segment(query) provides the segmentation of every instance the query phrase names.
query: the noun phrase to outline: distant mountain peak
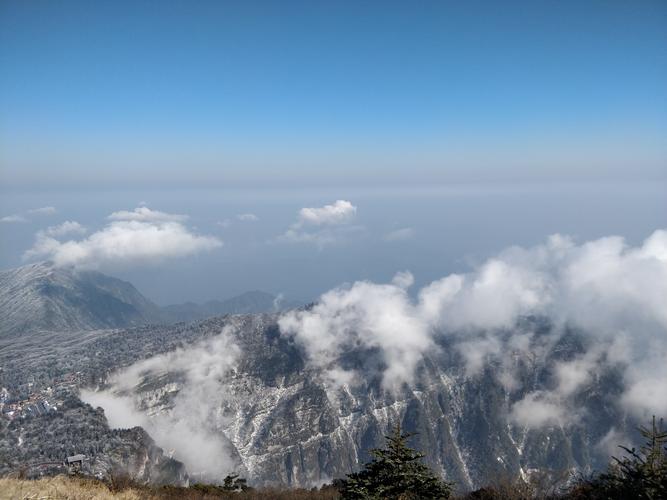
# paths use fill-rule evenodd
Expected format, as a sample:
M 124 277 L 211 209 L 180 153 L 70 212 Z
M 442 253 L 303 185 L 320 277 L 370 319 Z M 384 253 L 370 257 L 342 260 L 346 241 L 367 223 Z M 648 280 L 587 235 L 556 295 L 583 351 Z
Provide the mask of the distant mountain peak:
M 281 311 L 300 305 L 292 301 L 282 301 L 276 296 L 270 293 L 258 290 L 252 290 L 224 300 L 211 300 L 201 304 L 196 304 L 191 302 L 166 306 L 162 309 L 166 318 L 173 322 L 179 321 L 188 322 L 228 314 L 248 314 Z
M 116 328 L 161 321 L 162 317 L 159 307 L 139 293 L 132 284 L 94 271 L 79 271 L 71 267 L 56 267 L 51 262 L 43 261 L 0 272 L 0 336 L 20 335 L 40 330 L 81 330 L 105 328 Z

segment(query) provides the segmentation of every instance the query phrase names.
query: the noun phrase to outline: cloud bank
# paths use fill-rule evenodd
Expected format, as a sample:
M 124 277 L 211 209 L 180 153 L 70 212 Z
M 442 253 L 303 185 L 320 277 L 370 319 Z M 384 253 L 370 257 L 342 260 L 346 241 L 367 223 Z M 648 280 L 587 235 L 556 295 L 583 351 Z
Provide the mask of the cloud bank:
M 667 292 L 667 230 L 657 230 L 638 247 L 629 247 L 623 238 L 614 236 L 579 244 L 566 236 L 554 235 L 545 243 L 531 248 L 511 247 L 468 273 L 449 275 L 426 286 L 412 296 L 407 292 L 413 281 L 410 273 L 399 273 L 390 285 L 362 281 L 324 293 L 312 309 L 287 312 L 279 321 L 282 334 L 291 336 L 304 347 L 310 363 L 323 369 L 333 384 L 354 382 L 355 374 L 342 369 L 338 361 L 343 352 L 359 347 L 379 350 L 386 365 L 382 381 L 388 390 L 413 381 L 417 365 L 445 339 L 459 355 L 469 376 L 476 376 L 491 359 L 499 366 L 496 375 L 508 390 L 516 390 L 519 383 L 508 360 L 516 353 L 539 355 L 567 329 L 577 328 L 586 342 L 586 350 L 574 360 L 558 362 L 555 367 L 553 388 L 529 393 L 513 407 L 510 418 L 524 426 L 564 425 L 577 419 L 577 413 L 571 405 L 572 398 L 606 368 L 613 367 L 622 370 L 625 388 L 619 405 L 639 415 L 667 414 Z M 518 319 L 530 316 L 548 317 L 553 324 L 553 334 L 539 339 L 533 332 L 516 329 Z
M 75 266 L 85 268 L 96 268 L 104 266 L 122 266 L 140 263 L 145 264 L 159 262 L 166 259 L 188 256 L 205 251 L 210 251 L 223 245 L 216 237 L 193 234 L 182 222 L 187 216 L 167 214 L 144 207 L 140 207 L 132 211 L 113 212 L 109 217 L 110 222 L 103 228 L 91 234 L 86 239 L 61 241 L 57 238 L 73 232 L 81 232 L 82 226 L 70 221 L 37 233 L 34 246 L 24 253 L 24 259 L 40 258 L 50 260 L 60 266 Z

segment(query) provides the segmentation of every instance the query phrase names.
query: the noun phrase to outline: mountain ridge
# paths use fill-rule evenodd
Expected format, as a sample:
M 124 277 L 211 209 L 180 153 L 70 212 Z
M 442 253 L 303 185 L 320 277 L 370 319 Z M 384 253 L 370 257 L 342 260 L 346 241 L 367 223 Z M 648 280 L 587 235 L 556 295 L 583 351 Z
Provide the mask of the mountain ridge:
M 8 337 L 41 330 L 93 330 L 109 328 L 124 328 L 147 324 L 168 324 L 180 322 L 190 322 L 227 314 L 245 314 L 277 311 L 299 306 L 296 302 L 284 301 L 269 293 L 257 290 L 247 292 L 222 300 L 213 300 L 200 304 L 190 302 L 160 307 L 142 294 L 129 282 L 96 271 L 78 270 L 72 267 L 58 267 L 46 261 L 0 271 L 0 337 Z
M 0 272 L 0 336 L 11 336 L 24 334 L 37 330 L 85 330 L 126 327 L 161 321 L 160 308 L 141 294 L 131 283 L 94 271 L 82 271 L 71 268 L 54 266 L 51 262 L 40 262 Z
M 163 313 L 168 320 L 174 322 L 182 321 L 189 322 L 227 314 L 247 314 L 277 311 L 298 307 L 299 303 L 292 301 L 286 301 L 281 298 L 270 293 L 258 290 L 251 290 L 227 299 L 219 300 L 210 300 L 203 303 L 187 302 L 179 304 L 173 304 L 162 307 Z

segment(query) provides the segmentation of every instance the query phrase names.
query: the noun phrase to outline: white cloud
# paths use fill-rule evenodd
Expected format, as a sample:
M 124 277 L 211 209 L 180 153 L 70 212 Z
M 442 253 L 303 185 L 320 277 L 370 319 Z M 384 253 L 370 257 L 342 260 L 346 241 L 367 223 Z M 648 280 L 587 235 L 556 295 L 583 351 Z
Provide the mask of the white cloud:
M 415 234 L 414 228 L 409 227 L 402 228 L 389 232 L 384 235 L 384 240 L 388 242 L 405 241 L 413 238 Z
M 237 215 L 237 219 L 241 221 L 250 222 L 254 222 L 259 220 L 259 217 L 254 214 L 250 213 L 243 213 L 245 214 L 241 214 Z
M 24 259 L 37 258 L 48 259 L 61 266 L 72 265 L 80 267 L 95 268 L 102 266 L 120 266 L 138 263 L 149 264 L 171 258 L 182 257 L 217 248 L 223 245 L 216 237 L 196 235 L 178 221 L 185 216 L 176 216 L 141 208 L 131 212 L 117 212 L 110 216 L 111 222 L 102 229 L 81 240 L 70 240 L 61 242 L 45 232 L 37 233 L 36 241 L 33 247 L 24 253 Z
M 13 214 L 0 218 L 0 222 L 7 223 L 14 223 L 27 222 L 29 218 L 25 216 L 28 215 L 51 215 L 57 212 L 56 208 L 51 206 L 47 206 L 43 207 L 31 209 L 24 212 L 25 215 L 22 214 Z
M 28 214 L 43 215 L 51 215 L 56 213 L 57 211 L 55 207 L 51 206 L 46 206 L 44 207 L 36 208 L 28 210 L 27 212 Z
M 222 431 L 225 421 L 220 410 L 227 396 L 220 382 L 234 369 L 240 352 L 232 340 L 231 330 L 228 326 L 221 334 L 196 346 L 178 350 L 141 361 L 112 375 L 109 380 L 110 389 L 97 392 L 85 389 L 81 393 L 82 400 L 94 406 L 102 406 L 112 428 L 126 428 L 138 425 L 144 427 L 165 451 L 173 450 L 175 459 L 182 460 L 190 473 L 200 473 L 210 481 L 219 481 L 225 474 L 233 471 L 238 465 L 232 457 L 232 450 Z M 137 388 L 147 377 L 157 377 L 169 373 L 180 375 L 176 393 L 168 410 L 160 413 L 149 415 L 141 411 L 140 392 Z
M 56 238 L 64 236 L 68 234 L 83 234 L 86 232 L 86 228 L 79 223 L 75 221 L 66 221 L 58 225 L 48 227 L 43 233 L 44 235 Z
M 231 226 L 232 222 L 228 219 L 223 219 L 225 220 L 219 221 L 216 224 L 221 227 L 223 228 L 227 228 Z
M 513 405 L 511 417 L 516 423 L 522 426 L 530 428 L 539 428 L 551 426 L 562 426 L 573 422 L 573 415 L 568 413 L 563 404 L 559 401 L 554 399 L 551 394 L 540 391 L 534 391 Z
M 1 218 L 0 217 L 0 222 L 7 223 L 16 223 L 27 222 L 27 219 L 21 215 L 17 214 L 13 214 L 11 215 L 5 216 Z
M 336 200 L 333 204 L 320 207 L 311 208 L 307 207 L 300 210 L 297 225 L 334 225 L 348 223 L 353 219 L 358 208 L 350 202 L 345 200 Z
M 649 346 L 652 352 L 641 359 L 632 359 L 626 371 L 626 387 L 622 399 L 622 403 L 631 413 L 645 421 L 653 415 L 660 416 L 667 416 L 667 350 L 664 345 L 666 341 L 664 337 L 660 339 L 652 339 Z
M 416 311 L 408 296 L 405 288 L 396 284 L 380 285 L 363 281 L 355 283 L 348 288 L 338 288 L 324 294 L 310 311 L 293 311 L 286 314 L 279 320 L 281 331 L 288 335 L 292 335 L 304 346 L 309 357 L 314 364 L 324 368 L 331 375 L 337 373 L 348 379 L 350 375 L 336 365 L 339 354 L 353 346 L 381 349 L 388 366 L 383 375 L 384 387 L 395 388 L 411 380 L 415 367 L 426 351 L 434 348 L 428 325 Z M 408 284 L 407 275 L 401 274 L 395 281 L 401 285 Z
M 155 222 L 162 222 L 166 221 L 181 222 L 186 221 L 189 217 L 185 215 L 171 214 L 153 210 L 145 206 L 140 206 L 131 211 L 121 211 L 115 212 L 108 216 L 109 220 L 128 221 Z
M 519 385 L 510 361 L 514 355 L 540 356 L 549 350 L 568 326 L 577 327 L 589 345 L 579 357 L 554 364 L 554 386 L 533 395 L 527 395 L 512 414 L 516 421 L 528 425 L 563 425 L 578 415 L 570 405 L 574 395 L 588 385 L 608 366 L 624 370 L 626 389 L 620 403 L 635 413 L 667 414 L 667 399 L 659 397 L 667 391 L 667 306 L 667 231 L 657 230 L 639 247 L 629 247 L 621 237 L 608 237 L 578 245 L 569 238 L 557 235 L 551 237 L 545 244 L 530 248 L 513 247 L 488 260 L 470 273 L 449 275 L 419 290 L 414 300 L 404 291 L 413 281 L 401 274 L 390 284 L 359 282 L 327 292 L 311 310 L 287 312 L 280 320 L 281 331 L 303 345 L 311 362 L 332 373 L 340 373 L 339 358 L 352 345 L 379 349 L 387 365 L 384 377 L 386 388 L 411 381 L 417 364 L 434 346 L 436 337 L 445 336 L 460 355 L 469 376 L 476 376 L 490 359 L 498 363 L 497 378 L 510 391 Z M 540 338 L 516 328 L 517 319 L 527 315 L 548 316 L 554 324 L 553 335 Z M 535 408 L 534 416 L 530 417 L 530 408 Z
M 278 241 L 293 243 L 304 243 L 313 244 L 320 248 L 342 241 L 351 233 L 361 233 L 364 227 L 348 225 L 355 217 L 357 209 L 351 202 L 344 200 L 338 200 L 332 204 L 313 208 L 302 208 L 299 212 L 297 221 L 289 227 L 287 231 L 279 237 Z
M 414 283 L 414 278 L 413 274 L 408 271 L 402 271 L 397 273 L 396 273 L 392 280 L 392 284 L 400 288 L 406 289 L 411 287 Z
M 615 428 L 612 427 L 599 442 L 595 445 L 595 449 L 601 454 L 603 458 L 608 460 L 610 457 L 615 456 L 624 455 L 625 451 L 620 448 L 619 443 L 631 443 L 632 439 Z

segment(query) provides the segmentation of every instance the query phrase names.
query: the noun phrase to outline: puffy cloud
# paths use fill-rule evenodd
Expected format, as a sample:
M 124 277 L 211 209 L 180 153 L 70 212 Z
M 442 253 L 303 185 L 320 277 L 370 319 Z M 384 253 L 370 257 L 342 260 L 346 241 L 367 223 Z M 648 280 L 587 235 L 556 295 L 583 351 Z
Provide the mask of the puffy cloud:
M 189 217 L 185 215 L 171 214 L 153 210 L 145 206 L 140 206 L 131 211 L 121 211 L 115 212 L 108 216 L 109 220 L 130 221 L 153 222 L 165 222 L 167 221 L 178 222 L 186 221 Z
M 104 266 L 128 265 L 134 263 L 153 263 L 166 259 L 186 256 L 220 247 L 222 243 L 219 239 L 209 236 L 201 236 L 193 233 L 179 221 L 185 216 L 176 216 L 139 207 L 133 212 L 116 212 L 110 216 L 111 222 L 102 229 L 81 240 L 60 241 L 47 231 L 38 232 L 34 246 L 23 254 L 25 259 L 36 258 L 48 259 L 61 266 L 72 265 L 80 267 L 93 268 Z M 53 227 L 51 232 L 57 232 L 63 230 Z M 73 227 L 70 222 L 69 230 Z
M 28 210 L 27 212 L 28 214 L 43 215 L 51 215 L 56 213 L 57 211 L 55 207 L 51 206 L 46 206 L 44 207 L 36 208 Z
M 357 209 L 351 202 L 344 200 L 337 200 L 332 204 L 314 208 L 302 208 L 299 212 L 299 216 L 297 225 L 301 226 L 306 225 L 336 225 L 350 222 L 355 216 Z
M 363 231 L 363 227 L 347 225 L 355 218 L 357 207 L 350 202 L 345 200 L 338 200 L 332 204 L 314 208 L 302 208 L 299 212 L 297 221 L 289 227 L 287 231 L 279 237 L 278 241 L 293 243 L 306 243 L 313 244 L 320 248 L 342 241 L 351 233 L 359 233 Z
M 390 389 L 410 380 L 416 366 L 426 351 L 435 348 L 427 324 L 416 311 L 408 296 L 404 286 L 407 282 L 407 275 L 403 274 L 394 279 L 397 284 L 381 285 L 363 281 L 354 283 L 351 287 L 334 289 L 322 295 L 318 303 L 309 311 L 293 311 L 283 316 L 279 321 L 281 331 L 288 335 L 293 335 L 304 346 L 311 361 L 325 369 L 332 379 L 341 381 L 341 374 L 347 381 L 351 375 L 336 365 L 340 353 L 353 347 L 376 348 L 381 350 L 387 363 L 387 369 L 383 375 L 384 385 Z
M 14 223 L 27 222 L 26 218 L 19 214 L 14 214 L 6 216 L 0 218 L 0 222 L 5 223 Z
M 64 236 L 68 234 L 84 234 L 86 231 L 85 227 L 79 223 L 75 221 L 66 221 L 58 225 L 48 227 L 43 233 L 44 235 L 56 238 Z
M 245 214 L 241 214 L 237 215 L 237 219 L 241 221 L 248 222 L 254 222 L 259 220 L 259 217 L 252 213 L 243 213 Z
M 498 363 L 497 378 L 510 391 L 519 385 L 509 361 L 516 353 L 544 354 L 569 327 L 575 327 L 584 336 L 586 349 L 578 358 L 554 363 L 554 386 L 523 398 L 511 415 L 518 423 L 534 426 L 564 424 L 577 415 L 569 405 L 573 397 L 608 366 L 623 370 L 627 387 L 620 403 L 636 413 L 667 414 L 667 407 L 660 395 L 667 392 L 667 333 L 667 232 L 658 229 L 639 247 L 629 247 L 621 237 L 607 237 L 577 245 L 572 239 L 558 235 L 550 237 L 546 243 L 530 248 L 512 247 L 489 259 L 471 272 L 446 276 L 424 287 L 412 299 L 404 289 L 413 283 L 406 275 L 398 275 L 391 284 L 379 284 L 363 281 L 327 292 L 311 310 L 287 312 L 280 320 L 281 331 L 303 345 L 311 362 L 332 373 L 341 373 L 340 356 L 353 345 L 378 349 L 387 366 L 383 376 L 387 388 L 412 380 L 417 364 L 434 346 L 439 338 L 446 338 L 464 362 L 468 376 L 476 376 L 490 359 Z M 543 339 L 517 328 L 517 319 L 531 315 L 549 317 L 554 326 L 552 335 Z
M 403 241 L 411 239 L 414 237 L 415 233 L 414 229 L 410 227 L 402 228 L 390 232 L 385 234 L 383 238 L 385 241 L 390 242 Z

